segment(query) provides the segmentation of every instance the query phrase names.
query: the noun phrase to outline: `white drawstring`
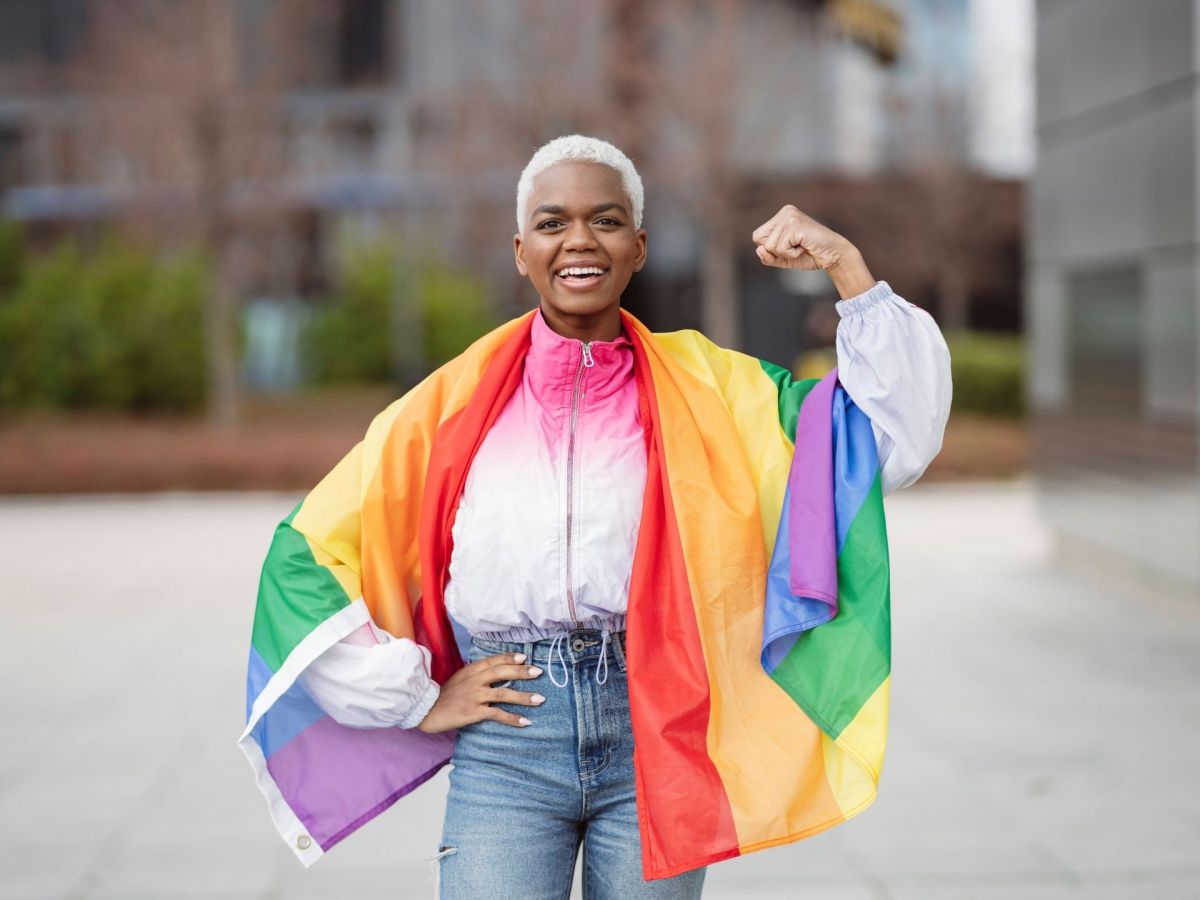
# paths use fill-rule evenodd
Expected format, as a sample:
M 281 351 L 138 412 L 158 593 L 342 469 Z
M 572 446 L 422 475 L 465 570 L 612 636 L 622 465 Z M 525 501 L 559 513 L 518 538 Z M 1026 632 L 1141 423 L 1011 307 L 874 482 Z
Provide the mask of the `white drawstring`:
M 602 628 L 602 644 L 600 654 L 600 660 L 597 666 L 597 674 L 596 683 L 601 684 L 605 683 L 607 679 L 607 654 L 606 652 L 609 639 L 610 629 L 606 626 Z M 603 665 L 604 671 L 604 677 L 602 680 L 599 676 L 600 669 Z
M 555 635 L 549 651 L 548 658 L 547 674 L 550 679 L 556 686 L 561 687 L 566 685 L 569 681 L 569 671 L 565 659 L 562 654 L 561 645 L 561 640 L 567 636 L 563 631 Z M 554 679 L 553 672 L 553 655 L 557 647 L 559 658 L 562 663 L 564 674 L 564 680 L 561 684 Z
M 564 632 L 555 634 L 549 650 L 547 662 L 547 673 L 552 683 L 559 687 L 564 686 L 569 683 L 569 668 L 562 653 L 562 641 L 569 635 Z M 600 657 L 597 665 L 595 682 L 598 684 L 606 683 L 608 675 L 607 650 L 610 642 L 611 631 L 610 627 L 605 626 L 601 628 L 602 634 Z M 553 676 L 553 659 L 556 649 L 564 674 L 564 680 L 560 684 Z M 603 669 L 603 677 L 600 676 Z

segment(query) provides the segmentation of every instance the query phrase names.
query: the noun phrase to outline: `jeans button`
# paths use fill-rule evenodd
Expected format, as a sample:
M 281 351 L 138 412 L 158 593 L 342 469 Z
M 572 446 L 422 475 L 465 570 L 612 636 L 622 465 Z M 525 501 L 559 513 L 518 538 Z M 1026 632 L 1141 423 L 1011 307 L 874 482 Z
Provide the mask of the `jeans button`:
M 581 651 L 584 647 L 584 641 L 578 638 L 573 641 L 572 646 L 575 651 Z

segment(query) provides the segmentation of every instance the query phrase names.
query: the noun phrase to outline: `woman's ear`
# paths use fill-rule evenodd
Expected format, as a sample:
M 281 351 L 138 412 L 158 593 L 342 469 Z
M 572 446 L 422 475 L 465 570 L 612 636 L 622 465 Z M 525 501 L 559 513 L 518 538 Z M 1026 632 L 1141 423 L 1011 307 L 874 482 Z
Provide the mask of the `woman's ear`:
M 524 276 L 528 275 L 527 267 L 523 258 L 523 247 L 520 233 L 514 234 L 514 250 L 517 269 L 520 275 Z
M 648 235 L 646 229 L 642 228 L 637 230 L 636 237 L 638 244 L 638 251 L 635 258 L 634 269 L 635 272 L 640 272 L 646 262 L 647 254 L 646 243 Z

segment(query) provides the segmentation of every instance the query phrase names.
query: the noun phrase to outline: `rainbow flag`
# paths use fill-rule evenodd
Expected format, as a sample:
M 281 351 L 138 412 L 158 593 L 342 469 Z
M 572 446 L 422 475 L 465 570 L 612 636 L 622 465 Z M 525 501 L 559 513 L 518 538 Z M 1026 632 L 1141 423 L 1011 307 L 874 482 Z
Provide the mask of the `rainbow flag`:
M 842 389 L 834 369 L 820 379 L 794 380 L 786 369 L 717 345 L 693 330 L 654 334 L 624 309 L 621 322 L 632 341 L 648 465 L 640 531 L 631 576 L 627 624 L 627 657 L 644 879 L 656 879 L 821 832 L 864 810 L 875 798 L 886 744 L 890 662 L 889 567 L 879 468 L 870 421 Z M 433 677 L 441 684 L 464 663 L 469 635 L 447 616 L 443 601 L 454 515 L 473 454 L 520 379 L 535 308 L 489 332 L 382 411 L 358 443 L 278 526 L 264 562 L 252 630 L 243 747 L 279 832 L 305 866 L 435 774 L 451 758 L 456 732 L 428 735 L 418 729 L 360 729 L 337 725 L 305 692 L 296 678 L 326 647 L 356 631 L 370 635 L 368 621 L 431 649 Z

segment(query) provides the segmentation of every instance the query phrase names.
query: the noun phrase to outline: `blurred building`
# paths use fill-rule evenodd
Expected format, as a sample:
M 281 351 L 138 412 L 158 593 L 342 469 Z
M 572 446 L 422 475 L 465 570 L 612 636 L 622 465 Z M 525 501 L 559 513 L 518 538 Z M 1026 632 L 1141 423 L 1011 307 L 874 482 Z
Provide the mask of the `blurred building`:
M 245 35 L 235 56 L 235 84 L 285 55 L 287 72 L 279 79 L 281 160 L 266 177 L 234 179 L 229 189 L 244 205 L 270 193 L 274 219 L 237 229 L 249 270 L 243 294 L 249 297 L 318 296 L 325 286 L 333 248 L 347 228 L 372 229 L 400 221 L 489 282 L 506 314 L 526 305 L 528 286 L 514 272 L 511 241 L 516 178 L 530 153 L 545 139 L 574 130 L 607 136 L 628 151 L 646 175 L 650 260 L 624 302 L 653 327 L 705 326 L 704 287 L 712 282 L 713 247 L 729 246 L 736 343 L 786 365 L 805 340 L 806 305 L 832 298 L 830 285 L 762 268 L 747 239 L 751 230 L 789 201 L 856 240 L 879 276 L 951 326 L 1017 330 L 1021 327 L 1022 162 L 998 165 L 978 144 L 996 91 L 1022 92 L 1024 72 L 981 64 L 989 59 L 977 10 L 997 0 L 755 0 L 729 4 L 731 37 L 697 53 L 689 7 L 615 0 L 571 4 L 441 3 L 434 0 L 213 0 L 234 15 Z M 0 9 L 0 210 L 48 233 L 103 222 L 136 201 L 141 171 L 115 152 L 106 156 L 80 127 L 104 79 L 65 80 L 57 74 L 82 63 L 90 24 L 105 0 L 8 0 Z M 710 121 L 649 102 L 666 80 L 696 85 L 716 113 Z M 314 25 L 296 30 L 282 54 L 268 52 L 253 30 L 286 4 L 291 20 L 311 12 Z M 710 182 L 723 186 L 714 199 L 729 221 L 714 244 L 711 219 L 688 202 Z M 177 7 L 172 0 L 132 0 L 123 7 L 133 30 Z M 708 79 L 725 43 L 734 43 L 730 96 Z M 667 186 L 668 177 L 698 146 L 709 154 L 687 184 Z M 668 8 L 683 11 L 663 27 Z
M 1037 9 L 1037 168 L 1032 183 L 1029 217 L 1027 310 L 1031 356 L 1030 399 L 1036 414 L 1035 462 L 1044 513 L 1061 534 L 1065 548 L 1093 564 L 1121 562 L 1141 575 L 1157 574 L 1200 586 L 1200 488 L 1197 420 L 1200 409 L 1197 309 L 1200 292 L 1200 182 L 1200 92 L 1197 88 L 1197 61 L 1200 57 L 1200 14 L 1192 0 L 1044 2 Z

